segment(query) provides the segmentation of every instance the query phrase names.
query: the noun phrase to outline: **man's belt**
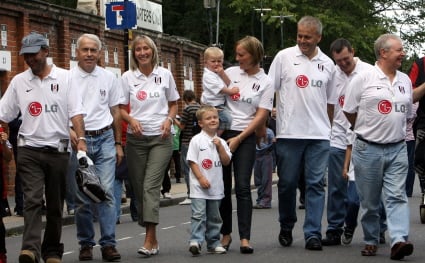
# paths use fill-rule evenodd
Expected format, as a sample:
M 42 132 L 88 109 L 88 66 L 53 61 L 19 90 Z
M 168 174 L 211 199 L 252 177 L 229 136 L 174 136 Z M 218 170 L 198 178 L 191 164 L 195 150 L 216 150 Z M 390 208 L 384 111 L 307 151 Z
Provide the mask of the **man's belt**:
M 98 136 L 111 129 L 113 127 L 110 125 L 107 126 L 101 129 L 97 130 L 85 131 L 85 135 L 88 136 Z

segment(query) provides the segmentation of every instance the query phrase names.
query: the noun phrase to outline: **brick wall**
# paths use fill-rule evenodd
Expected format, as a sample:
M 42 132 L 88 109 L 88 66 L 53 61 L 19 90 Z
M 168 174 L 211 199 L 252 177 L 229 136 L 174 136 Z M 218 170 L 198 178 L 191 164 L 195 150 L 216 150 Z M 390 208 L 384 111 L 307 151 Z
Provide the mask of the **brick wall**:
M 50 57 L 57 66 L 69 69 L 72 60 L 71 47 L 73 42 L 83 33 L 92 33 L 98 35 L 103 43 L 107 47 L 109 64 L 105 64 L 105 55 L 101 56 L 100 65 L 105 66 L 119 68 L 123 74 L 125 70 L 125 64 L 126 58 L 124 49 L 126 45 L 124 32 L 120 30 L 105 31 L 103 17 L 83 13 L 73 9 L 59 7 L 40 1 L 0 0 L 0 25 L 7 25 L 7 47 L 1 50 L 11 51 L 12 60 L 12 68 L 10 72 L 0 71 L 0 89 L 3 94 L 14 75 L 24 71 L 27 67 L 23 59 L 19 54 L 21 39 L 32 31 L 47 35 L 50 47 Z M 144 30 L 133 30 L 131 35 L 144 34 L 149 35 L 157 44 L 161 61 L 166 68 L 170 65 L 180 94 L 182 95 L 185 84 L 191 75 L 194 89 L 199 98 L 202 91 L 203 51 L 207 46 L 191 42 L 186 39 L 161 33 L 151 32 Z M 13 160 L 9 165 L 8 186 L 10 196 L 14 194 L 14 182 L 15 168 Z M 114 49 L 118 50 L 118 64 L 114 64 Z M 179 115 L 185 105 L 179 100 Z M 190 69 L 193 74 L 188 74 Z

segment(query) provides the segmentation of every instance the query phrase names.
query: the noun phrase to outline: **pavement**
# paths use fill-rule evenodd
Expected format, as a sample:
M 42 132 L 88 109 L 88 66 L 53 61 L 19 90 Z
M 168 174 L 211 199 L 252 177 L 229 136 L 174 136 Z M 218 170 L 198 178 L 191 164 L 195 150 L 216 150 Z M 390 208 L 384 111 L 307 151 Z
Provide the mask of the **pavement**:
M 166 199 L 161 196 L 160 203 L 160 207 L 164 207 L 168 206 L 177 205 L 187 197 L 187 189 L 186 185 L 182 179 L 182 183 L 175 183 L 175 179 L 171 179 L 172 183 L 172 186 L 170 191 L 171 195 L 171 199 Z M 13 215 L 8 217 L 4 217 L 3 220 L 6 230 L 6 236 L 21 235 L 23 231 L 24 225 L 24 221 L 23 217 Z M 63 220 L 63 226 L 67 225 L 74 224 L 74 216 L 66 214 L 66 209 L 64 209 Z M 122 204 L 122 214 L 129 214 L 130 212 L 129 207 L 130 201 L 128 197 L 126 202 Z M 11 211 L 14 211 L 14 204 L 15 206 L 14 196 L 9 196 L 8 199 Z M 273 184 L 277 183 L 278 178 L 276 173 L 273 173 Z M 252 176 L 251 181 L 251 186 L 254 190 L 254 176 Z M 42 217 L 43 223 L 43 227 L 45 224 L 45 216 Z

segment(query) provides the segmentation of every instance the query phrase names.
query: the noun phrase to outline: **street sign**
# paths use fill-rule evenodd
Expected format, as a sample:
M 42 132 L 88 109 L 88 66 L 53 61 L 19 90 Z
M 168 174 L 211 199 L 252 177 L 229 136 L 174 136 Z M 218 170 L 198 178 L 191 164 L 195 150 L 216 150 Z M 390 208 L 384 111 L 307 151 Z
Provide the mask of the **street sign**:
M 106 8 L 105 17 L 105 27 L 107 30 L 116 29 L 137 29 L 136 8 L 136 4 L 131 1 L 125 1 L 123 2 L 112 2 L 104 4 Z

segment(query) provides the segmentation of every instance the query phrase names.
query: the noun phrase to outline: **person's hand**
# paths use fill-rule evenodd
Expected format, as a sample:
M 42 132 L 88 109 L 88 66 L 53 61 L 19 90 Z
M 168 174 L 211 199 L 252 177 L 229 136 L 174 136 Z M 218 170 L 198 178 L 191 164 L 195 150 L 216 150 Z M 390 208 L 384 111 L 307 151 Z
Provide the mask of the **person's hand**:
M 132 132 L 133 135 L 137 136 L 141 136 L 143 131 L 143 128 L 140 122 L 137 120 L 133 118 L 132 117 L 130 123 L 129 121 L 130 128 Z
M 227 142 L 231 152 L 234 153 L 237 149 L 241 142 L 240 139 L 239 135 L 235 137 L 233 137 L 228 139 Z
M 1 144 L 5 143 L 6 140 L 7 142 L 8 138 L 8 134 L 6 132 L 2 131 L 1 133 L 0 131 L 0 142 Z
M 117 144 L 116 147 L 116 156 L 117 160 L 116 164 L 117 166 L 121 164 L 121 162 L 124 157 L 123 147 L 119 144 Z
M 233 95 L 238 94 L 240 91 L 239 87 L 234 87 L 230 88 L 231 93 L 230 96 Z
M 162 132 L 161 137 L 162 138 L 164 139 L 169 137 L 171 134 L 171 125 L 172 125 L 169 119 L 167 118 L 163 123 L 160 128 Z
M 199 181 L 201 187 L 205 189 L 209 189 L 210 187 L 210 183 L 205 176 L 203 176 L 197 180 Z
M 348 173 L 348 168 L 344 166 L 343 169 L 342 173 L 342 177 L 346 180 L 350 179 L 349 178 Z

